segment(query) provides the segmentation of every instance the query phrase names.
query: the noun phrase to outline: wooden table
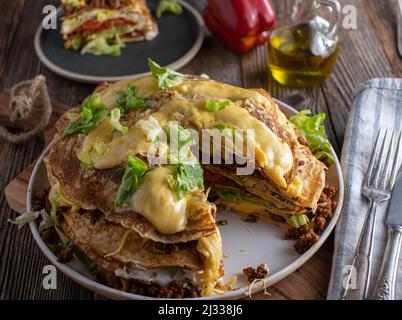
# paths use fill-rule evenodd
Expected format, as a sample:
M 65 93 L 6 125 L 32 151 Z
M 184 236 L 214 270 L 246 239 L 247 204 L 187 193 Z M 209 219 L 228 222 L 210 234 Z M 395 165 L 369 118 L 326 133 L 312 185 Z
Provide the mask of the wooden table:
M 191 63 L 180 71 L 194 74 L 207 73 L 211 78 L 247 88 L 266 88 L 273 96 L 298 108 L 309 108 L 316 112 L 324 112 L 328 115 L 326 125 L 330 139 L 338 155 L 340 155 L 346 123 L 353 99 L 353 93 L 356 86 L 373 77 L 402 77 L 402 64 L 396 50 L 396 0 L 341 0 L 343 5 L 353 4 L 358 10 L 358 30 L 345 30 L 341 28 L 340 35 L 342 43 L 341 53 L 335 69 L 329 80 L 321 86 L 313 89 L 288 89 L 276 83 L 268 73 L 266 47 L 261 47 L 247 54 L 237 55 L 209 37 L 206 38 L 201 50 Z M 7 222 L 7 218 L 13 218 L 17 215 L 7 205 L 3 191 L 7 183 L 37 158 L 44 146 L 38 138 L 17 146 L 0 140 L 0 299 L 95 299 L 94 294 L 71 281 L 59 272 L 57 281 L 58 290 L 44 290 L 42 286 L 42 268 L 49 262 L 36 245 L 28 228 L 24 228 L 19 231 Z M 45 4 L 59 2 L 47 0 L 14 0 L 0 2 L 0 89 L 5 90 L 20 81 L 32 78 L 39 73 L 46 75 L 49 92 L 53 98 L 67 105 L 73 105 L 93 91 L 94 86 L 74 82 L 61 78 L 45 68 L 36 57 L 33 47 L 33 35 L 43 16 L 42 9 Z M 329 280 L 333 248 L 332 236 L 312 259 L 298 270 L 269 289 L 270 295 L 257 294 L 254 298 L 267 299 L 325 299 Z M 283 12 L 283 0 L 276 0 L 277 12 Z M 205 1 L 191 0 L 193 4 L 201 10 Z

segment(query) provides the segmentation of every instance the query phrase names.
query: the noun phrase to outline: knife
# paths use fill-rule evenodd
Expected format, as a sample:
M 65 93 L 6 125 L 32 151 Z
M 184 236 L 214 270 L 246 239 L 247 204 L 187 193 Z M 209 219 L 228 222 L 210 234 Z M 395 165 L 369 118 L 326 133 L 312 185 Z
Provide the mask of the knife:
M 398 0 L 398 5 L 397 16 L 398 21 L 397 28 L 397 45 L 399 54 L 402 59 L 402 0 Z
M 376 284 L 372 298 L 374 300 L 394 300 L 396 276 L 397 274 L 399 258 L 402 240 L 402 166 L 398 173 L 395 184 L 393 189 L 387 216 L 386 223 L 388 227 L 388 237 L 385 254 L 383 259 L 381 271 L 380 275 Z

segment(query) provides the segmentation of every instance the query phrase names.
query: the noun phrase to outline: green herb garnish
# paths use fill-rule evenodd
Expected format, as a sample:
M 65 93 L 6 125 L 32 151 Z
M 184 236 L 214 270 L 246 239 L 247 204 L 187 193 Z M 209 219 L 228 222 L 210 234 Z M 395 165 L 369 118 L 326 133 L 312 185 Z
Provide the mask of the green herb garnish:
M 141 179 L 147 171 L 147 165 L 144 161 L 139 158 L 135 156 L 128 156 L 127 165 L 123 178 L 116 195 L 115 204 L 116 207 L 121 207 L 125 203 L 129 201 L 136 190 L 139 184 Z
M 159 89 L 166 90 L 181 83 L 185 79 L 184 75 L 175 71 L 162 67 L 152 60 L 152 59 L 148 58 L 148 65 L 153 76 L 157 81 Z
M 323 123 L 326 117 L 325 113 L 320 113 L 314 116 L 310 117 L 311 111 L 309 110 L 301 110 L 298 114 L 291 117 L 290 121 L 298 127 L 303 135 L 309 143 L 309 147 L 311 151 L 315 156 L 318 159 L 326 158 L 330 164 L 334 164 L 334 159 L 331 153 L 331 144 L 328 139 Z
M 106 107 L 101 101 L 99 93 L 96 93 L 86 99 L 79 109 L 81 116 L 78 120 L 71 123 L 65 128 L 63 135 L 65 137 L 74 133 L 79 132 L 84 134 L 88 134 L 92 130 L 98 126 L 108 115 L 109 111 Z
M 230 101 L 227 100 L 219 101 L 206 100 L 205 103 L 205 108 L 210 112 L 216 112 L 225 108 L 230 104 Z
M 117 95 L 117 102 L 118 106 L 122 113 L 126 113 L 133 109 L 138 108 L 145 108 L 149 107 L 149 106 L 145 100 L 137 97 L 135 94 L 135 90 L 136 90 L 134 86 L 130 84 L 128 84 L 123 91 L 118 92 Z
M 176 175 L 171 177 L 168 181 L 169 184 L 172 189 L 176 190 L 176 196 L 178 200 L 180 200 L 185 197 L 186 194 L 200 188 L 200 189 L 204 188 L 203 177 L 203 170 L 199 164 L 187 164 L 179 163 L 176 168 Z

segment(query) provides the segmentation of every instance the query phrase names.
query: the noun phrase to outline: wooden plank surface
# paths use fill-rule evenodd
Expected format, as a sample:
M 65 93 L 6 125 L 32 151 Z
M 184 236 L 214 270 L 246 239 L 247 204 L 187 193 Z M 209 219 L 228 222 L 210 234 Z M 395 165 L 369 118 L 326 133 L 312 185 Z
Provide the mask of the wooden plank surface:
M 239 55 L 232 52 L 211 38 L 207 37 L 199 54 L 187 65 L 181 71 L 194 74 L 207 73 L 211 78 L 241 86 L 266 88 L 276 98 L 283 100 L 299 109 L 307 107 L 316 112 L 325 112 L 329 115 L 326 127 L 336 152 L 340 155 L 347 118 L 352 104 L 354 90 L 359 84 L 373 77 L 402 76 L 402 65 L 396 51 L 395 41 L 396 21 L 396 1 L 358 0 L 342 0 L 342 5 L 353 4 L 358 10 L 358 30 L 341 30 L 340 35 L 342 43 L 340 56 L 334 71 L 329 80 L 321 86 L 313 89 L 288 89 L 276 83 L 268 73 L 266 47 L 261 47 L 247 54 Z M 0 299 L 94 299 L 93 293 L 79 286 L 58 272 L 58 290 L 44 290 L 42 286 L 42 268 L 49 263 L 36 246 L 28 228 L 17 231 L 15 227 L 7 223 L 7 219 L 16 217 L 16 213 L 11 210 L 5 201 L 4 190 L 7 184 L 37 158 L 44 145 L 38 137 L 20 145 L 13 145 L 0 140 L 0 243 Z M 57 4 L 58 0 L 12 1 L 0 1 L 0 11 L 3 15 L 0 21 L 0 92 L 20 81 L 31 78 L 40 73 L 46 76 L 50 94 L 56 100 L 67 105 L 75 105 L 93 90 L 93 86 L 70 81 L 62 78 L 47 70 L 38 60 L 33 49 L 33 35 L 42 18 L 42 9 L 45 4 Z M 270 295 L 257 294 L 254 298 L 263 299 L 325 299 L 330 273 L 333 245 L 332 236 L 313 258 L 293 274 L 269 289 Z M 284 9 L 283 0 L 275 0 L 275 6 L 280 14 Z M 201 10 L 205 1 L 191 0 Z

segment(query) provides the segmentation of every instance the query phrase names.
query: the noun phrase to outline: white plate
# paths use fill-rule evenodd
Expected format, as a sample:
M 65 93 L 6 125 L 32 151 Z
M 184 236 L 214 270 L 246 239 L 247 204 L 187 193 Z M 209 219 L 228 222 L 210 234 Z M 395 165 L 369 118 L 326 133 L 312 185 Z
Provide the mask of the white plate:
M 219 226 L 222 235 L 223 245 L 225 276 L 226 281 L 234 275 L 238 275 L 238 280 L 235 286 L 236 290 L 228 292 L 221 296 L 211 297 L 207 299 L 238 299 L 244 297 L 248 292 L 249 284 L 242 273 L 243 268 L 250 266 L 256 266 L 266 262 L 272 274 L 266 279 L 265 287 L 271 286 L 302 266 L 320 248 L 335 226 L 341 211 L 344 193 L 342 173 L 336 154 L 331 150 L 336 163 L 328 169 L 327 176 L 327 183 L 338 188 L 337 206 L 332 219 L 317 243 L 302 255 L 298 255 L 293 249 L 294 241 L 288 240 L 283 240 L 284 230 L 280 228 L 266 223 L 260 220 L 253 224 L 242 221 L 236 214 L 228 213 L 218 213 L 218 220 L 223 219 L 227 220 L 228 224 L 224 226 Z M 66 275 L 83 286 L 101 295 L 115 299 L 152 299 L 152 298 L 120 291 L 94 281 L 91 276 L 77 260 L 67 264 L 58 263 L 56 256 L 50 251 L 41 237 L 36 223 L 30 222 L 30 229 L 40 249 L 55 266 Z M 45 188 L 48 184 L 43 158 L 51 146 L 48 146 L 36 163 L 28 185 L 27 202 L 27 210 L 31 210 L 33 196 L 37 190 Z M 284 103 L 276 101 L 284 113 L 288 116 L 294 115 L 297 111 Z M 253 287 L 253 293 L 263 289 L 265 284 L 261 283 Z

